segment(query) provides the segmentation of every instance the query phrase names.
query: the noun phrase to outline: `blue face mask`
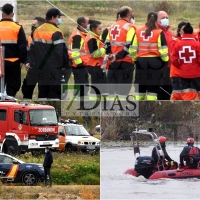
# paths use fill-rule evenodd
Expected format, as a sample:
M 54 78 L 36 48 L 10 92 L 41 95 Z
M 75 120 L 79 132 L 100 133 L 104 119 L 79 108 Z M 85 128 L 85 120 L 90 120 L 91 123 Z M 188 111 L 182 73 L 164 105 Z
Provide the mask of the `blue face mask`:
M 62 19 L 60 18 L 58 18 L 57 25 L 60 25 L 62 23 Z
M 169 19 L 165 18 L 163 19 L 161 19 L 161 26 L 166 27 L 169 25 Z

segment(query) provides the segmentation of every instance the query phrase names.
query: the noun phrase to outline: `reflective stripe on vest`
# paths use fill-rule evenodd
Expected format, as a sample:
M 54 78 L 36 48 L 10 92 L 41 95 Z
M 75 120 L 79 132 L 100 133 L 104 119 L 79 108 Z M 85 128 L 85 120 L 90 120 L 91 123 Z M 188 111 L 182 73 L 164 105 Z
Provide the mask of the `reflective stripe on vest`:
M 17 45 L 19 31 L 21 27 L 21 26 L 16 23 L 12 21 L 0 21 L 0 33 L 1 41 L 2 45 L 7 44 L 15 44 Z M 4 60 L 12 62 L 18 61 L 17 60 L 20 58 L 18 57 L 14 58 L 5 58 Z
M 88 55 L 85 50 L 84 45 L 85 39 L 87 35 L 86 33 L 82 32 L 76 28 L 72 33 L 69 39 L 68 44 L 68 51 L 69 57 L 72 61 L 72 66 L 76 67 L 78 65 L 76 64 L 81 64 L 86 65 L 87 63 L 88 58 L 87 54 Z M 73 37 L 77 35 L 80 35 L 83 41 L 82 42 L 80 45 L 80 49 L 72 49 L 72 47 Z M 74 54 L 74 55 L 71 54 L 75 53 Z
M 110 42 L 111 46 L 111 52 L 116 55 L 119 52 L 123 50 L 128 52 L 126 45 L 131 43 L 132 35 L 129 37 L 128 38 L 127 34 L 131 28 L 133 28 L 135 32 L 135 27 L 131 26 L 133 25 L 129 23 L 125 20 L 121 19 L 114 23 L 110 28 L 110 30 L 108 36 L 107 42 Z M 129 54 L 123 58 L 116 61 L 119 62 L 123 61 L 133 63 L 132 56 Z
M 136 31 L 136 35 L 138 40 L 138 57 L 144 57 L 142 56 L 149 57 L 153 57 L 151 56 L 157 57 L 161 56 L 160 55 L 159 49 L 168 48 L 163 46 L 159 48 L 158 47 L 158 37 L 159 37 L 162 30 L 158 29 L 155 29 L 151 31 L 150 36 L 147 36 L 145 39 L 145 31 L 147 28 L 146 26 L 139 29 Z
M 65 37 L 64 36 L 60 29 L 55 26 L 52 24 L 48 23 L 44 23 L 35 30 L 33 36 L 33 41 L 36 42 L 44 43 L 48 44 L 52 44 L 56 45 L 61 43 L 65 43 L 64 39 L 61 39 L 54 41 L 52 39 L 52 35 L 56 32 L 60 32 L 62 34 L 63 38 Z
M 103 62 L 104 57 L 105 53 L 104 55 L 100 49 L 104 47 L 104 45 L 100 40 L 99 36 L 95 35 L 93 32 L 89 32 L 86 37 L 85 40 L 85 51 L 87 54 L 88 58 L 87 65 L 91 66 L 96 67 L 96 66 L 101 67 Z M 89 40 L 93 38 L 96 39 L 97 43 L 97 45 L 98 49 L 94 52 L 91 54 L 90 55 L 88 44 Z M 97 54 L 97 51 L 99 56 L 98 58 L 94 58 L 94 55 Z

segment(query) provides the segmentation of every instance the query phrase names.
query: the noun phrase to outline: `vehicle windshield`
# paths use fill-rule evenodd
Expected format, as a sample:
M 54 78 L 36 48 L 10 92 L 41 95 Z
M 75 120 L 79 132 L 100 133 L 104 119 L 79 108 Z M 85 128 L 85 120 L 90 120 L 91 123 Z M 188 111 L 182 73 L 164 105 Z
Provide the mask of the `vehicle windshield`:
M 84 127 L 80 125 L 67 125 L 66 127 L 65 125 L 65 128 L 67 135 L 84 136 L 90 136 L 90 135 Z
M 35 125 L 40 126 L 53 126 L 57 125 L 58 121 L 57 123 L 57 118 L 55 110 L 31 110 L 29 111 L 30 119 L 30 125 L 35 126 Z
M 24 162 L 18 159 L 11 156 L 5 155 L 0 155 L 0 163 L 3 164 L 12 164 L 13 162 L 17 162 L 23 164 L 21 163 L 25 163 Z

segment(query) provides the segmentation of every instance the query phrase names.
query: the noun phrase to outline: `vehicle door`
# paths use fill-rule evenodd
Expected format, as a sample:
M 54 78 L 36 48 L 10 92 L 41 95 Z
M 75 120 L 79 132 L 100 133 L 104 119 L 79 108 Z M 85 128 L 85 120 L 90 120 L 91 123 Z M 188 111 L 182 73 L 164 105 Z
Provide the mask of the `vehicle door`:
M 65 131 L 63 126 L 59 125 L 58 127 L 58 131 L 59 143 L 59 148 L 58 146 L 57 150 L 65 151 L 66 137 Z
M 0 143 L 1 143 L 3 142 L 6 135 L 7 130 L 8 126 L 8 119 L 9 121 L 8 116 L 8 112 L 6 106 L 5 108 L 1 107 L 0 110 L 0 128 L 1 126 L 0 131 Z
M 0 177 L 5 179 L 9 179 L 11 182 L 11 180 L 14 181 L 17 175 L 19 168 L 19 164 L 13 164 L 14 161 L 15 160 L 5 155 L 0 155 Z
M 28 115 L 27 111 L 20 110 L 14 109 L 13 112 L 14 116 L 14 120 L 12 122 L 12 131 L 14 130 L 15 133 L 19 136 L 22 141 L 24 140 L 28 140 L 29 126 L 28 119 Z

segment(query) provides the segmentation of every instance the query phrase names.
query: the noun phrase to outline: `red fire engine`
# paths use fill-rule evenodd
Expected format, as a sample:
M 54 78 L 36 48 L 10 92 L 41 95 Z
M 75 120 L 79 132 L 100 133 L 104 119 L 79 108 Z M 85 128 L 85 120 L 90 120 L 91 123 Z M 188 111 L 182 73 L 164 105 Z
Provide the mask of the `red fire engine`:
M 32 104 L 24 103 L 22 104 L 14 102 L 0 102 L 0 151 L 5 153 L 18 155 L 24 152 L 32 152 L 36 150 L 41 150 L 46 147 L 55 148 L 59 147 L 58 130 L 58 125 L 56 112 L 53 106 L 46 105 Z

